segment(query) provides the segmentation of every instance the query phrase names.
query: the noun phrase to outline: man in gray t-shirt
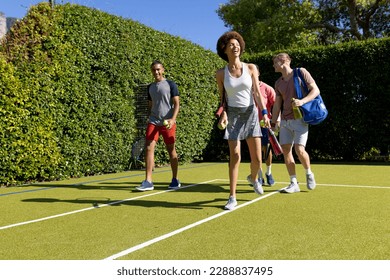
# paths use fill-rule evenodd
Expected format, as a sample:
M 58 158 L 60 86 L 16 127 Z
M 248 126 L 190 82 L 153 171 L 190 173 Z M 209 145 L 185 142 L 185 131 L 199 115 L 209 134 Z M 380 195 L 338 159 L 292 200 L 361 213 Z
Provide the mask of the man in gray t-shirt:
M 177 178 L 178 168 L 178 156 L 175 148 L 176 134 L 176 120 L 179 110 L 180 105 L 179 98 L 179 92 L 176 84 L 172 81 L 164 78 L 164 67 L 161 62 L 156 60 L 151 65 L 151 70 L 154 77 L 155 81 L 148 86 L 148 103 L 150 112 L 148 125 L 146 131 L 146 154 L 145 158 L 146 164 L 146 172 L 145 179 L 136 189 L 140 191 L 154 190 L 152 175 L 154 164 L 154 157 L 155 147 L 160 135 L 163 137 L 170 158 L 170 162 L 172 171 L 172 180 L 169 186 L 170 189 L 177 189 L 181 186 L 180 182 Z
M 159 126 L 163 125 L 163 121 L 166 120 L 172 119 L 175 109 L 174 103 L 175 97 L 179 97 L 179 93 L 176 84 L 172 81 L 164 79 L 153 83 L 148 86 L 148 96 L 150 112 L 149 122 Z

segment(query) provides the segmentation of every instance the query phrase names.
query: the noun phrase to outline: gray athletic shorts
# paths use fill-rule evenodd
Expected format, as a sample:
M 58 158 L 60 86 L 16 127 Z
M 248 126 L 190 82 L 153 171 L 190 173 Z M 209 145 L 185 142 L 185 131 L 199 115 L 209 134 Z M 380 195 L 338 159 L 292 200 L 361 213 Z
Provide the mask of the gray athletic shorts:
M 280 145 L 289 144 L 299 144 L 305 147 L 308 139 L 308 130 L 309 126 L 301 119 L 294 119 L 292 120 L 281 120 L 280 127 L 279 139 Z
M 248 107 L 228 107 L 227 111 L 228 119 L 228 124 L 225 131 L 224 139 L 231 140 L 242 140 L 246 139 L 250 137 L 261 137 L 262 135 L 259 122 L 258 111 L 257 107 L 252 105 Z

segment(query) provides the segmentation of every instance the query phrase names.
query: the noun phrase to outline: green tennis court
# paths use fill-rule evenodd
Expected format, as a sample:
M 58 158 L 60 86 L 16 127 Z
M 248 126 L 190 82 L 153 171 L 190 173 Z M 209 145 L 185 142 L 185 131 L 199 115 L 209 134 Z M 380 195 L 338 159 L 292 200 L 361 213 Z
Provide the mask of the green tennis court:
M 175 191 L 168 190 L 171 173 L 169 167 L 157 168 L 154 173 L 155 190 L 148 192 L 138 192 L 134 189 L 144 179 L 144 171 L 133 171 L 48 183 L 36 184 L 0 189 L 0 210 L 2 214 L 0 229 L 0 260 L 101 260 L 106 259 L 129 260 L 388 260 L 390 256 L 390 167 L 386 165 L 313 164 L 312 168 L 317 180 L 317 188 L 312 191 L 307 190 L 305 181 L 300 184 L 301 193 L 283 194 L 277 191 L 286 186 L 288 177 L 284 164 L 278 162 L 272 166 L 276 184 L 272 187 L 264 187 L 265 194 L 259 197 L 248 184 L 245 179 L 249 172 L 249 163 L 242 163 L 240 169 L 240 179 L 237 191 L 238 207 L 233 211 L 222 210 L 229 196 L 228 163 L 195 163 L 179 166 L 179 176 L 183 187 Z M 305 178 L 302 166 L 297 165 L 298 180 Z

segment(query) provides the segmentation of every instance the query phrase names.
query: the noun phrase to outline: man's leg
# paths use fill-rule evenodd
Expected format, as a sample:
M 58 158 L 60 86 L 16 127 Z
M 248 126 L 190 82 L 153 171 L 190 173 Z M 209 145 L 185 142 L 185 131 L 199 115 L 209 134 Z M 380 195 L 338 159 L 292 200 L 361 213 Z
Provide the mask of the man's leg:
M 171 144 L 167 144 L 166 147 L 167 150 L 169 155 L 171 168 L 172 172 L 172 178 L 177 178 L 178 172 L 178 158 L 177 153 L 175 147 L 175 143 Z
M 145 180 L 152 182 L 152 175 L 154 164 L 154 155 L 156 143 L 156 141 L 152 140 L 147 140 L 146 143 L 145 155 L 146 173 Z

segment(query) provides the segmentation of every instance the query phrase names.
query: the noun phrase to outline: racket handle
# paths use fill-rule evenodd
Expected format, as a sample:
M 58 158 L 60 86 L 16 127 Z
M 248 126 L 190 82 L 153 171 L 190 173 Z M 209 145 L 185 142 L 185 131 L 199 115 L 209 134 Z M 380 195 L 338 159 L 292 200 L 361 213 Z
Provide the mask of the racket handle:
M 216 112 L 215 115 L 217 118 L 221 118 L 220 117 L 222 114 L 224 110 L 224 107 L 222 106 L 220 106 Z

